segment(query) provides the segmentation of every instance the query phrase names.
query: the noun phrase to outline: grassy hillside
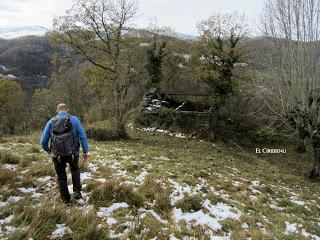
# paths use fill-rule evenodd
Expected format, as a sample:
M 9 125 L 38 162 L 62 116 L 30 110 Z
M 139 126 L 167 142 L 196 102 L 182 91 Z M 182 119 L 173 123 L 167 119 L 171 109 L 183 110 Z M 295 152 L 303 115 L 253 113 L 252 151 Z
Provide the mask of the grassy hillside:
M 307 181 L 305 175 L 310 169 L 310 161 L 307 156 L 300 157 L 291 149 L 284 155 L 274 155 L 270 157 L 255 154 L 253 149 L 242 149 L 234 145 L 230 146 L 222 143 L 210 143 L 186 138 L 181 134 L 153 133 L 146 131 L 135 131 L 130 134 L 135 138 L 129 141 L 116 141 L 101 143 L 91 141 L 91 156 L 89 162 L 83 166 L 81 175 L 85 200 L 72 207 L 66 207 L 60 201 L 53 168 L 49 156 L 39 150 L 38 141 L 39 135 L 6 138 L 0 145 L 0 189 L 0 238 L 17 239 L 47 239 L 51 238 L 74 239 L 158 239 L 231 239 L 320 239 L 320 184 Z

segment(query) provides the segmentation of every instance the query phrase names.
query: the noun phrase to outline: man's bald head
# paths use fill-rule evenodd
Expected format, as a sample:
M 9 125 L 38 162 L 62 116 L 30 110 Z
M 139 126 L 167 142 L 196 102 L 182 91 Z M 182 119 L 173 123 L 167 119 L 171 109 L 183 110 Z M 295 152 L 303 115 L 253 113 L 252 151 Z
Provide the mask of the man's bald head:
M 69 110 L 66 104 L 62 103 L 61 103 L 57 105 L 57 107 L 56 111 L 59 113 L 68 112 Z

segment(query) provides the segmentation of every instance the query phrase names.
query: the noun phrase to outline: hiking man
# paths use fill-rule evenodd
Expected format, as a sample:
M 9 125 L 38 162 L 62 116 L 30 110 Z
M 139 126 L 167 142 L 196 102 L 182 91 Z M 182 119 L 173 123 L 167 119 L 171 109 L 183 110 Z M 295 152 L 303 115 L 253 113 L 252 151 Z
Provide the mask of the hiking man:
M 56 107 L 57 115 L 48 121 L 42 134 L 40 142 L 45 151 L 52 155 L 54 165 L 58 180 L 59 188 L 61 197 L 64 203 L 71 204 L 71 198 L 68 190 L 66 168 L 66 163 L 68 163 L 70 167 L 72 178 L 74 197 L 76 199 L 82 199 L 81 190 L 79 162 L 80 146 L 79 140 L 81 142 L 83 153 L 83 158 L 85 162 L 88 158 L 88 142 L 86 134 L 78 118 L 68 114 L 69 109 L 65 103 L 61 103 Z M 49 140 L 51 140 L 50 146 L 48 146 Z

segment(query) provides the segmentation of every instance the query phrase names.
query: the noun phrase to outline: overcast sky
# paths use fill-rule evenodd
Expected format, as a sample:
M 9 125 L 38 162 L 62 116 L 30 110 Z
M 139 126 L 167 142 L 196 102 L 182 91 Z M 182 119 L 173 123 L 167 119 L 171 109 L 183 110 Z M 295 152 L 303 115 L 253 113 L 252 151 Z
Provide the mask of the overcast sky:
M 209 16 L 214 12 L 230 12 L 237 11 L 247 15 L 249 24 L 254 32 L 256 31 L 257 21 L 263 7 L 264 0 L 139 0 L 139 16 L 137 20 L 137 26 L 148 26 L 150 22 L 155 22 L 160 26 L 171 26 L 175 31 L 187 34 L 197 35 L 196 24 L 203 19 Z M 0 0 L 0 26 L 17 25 L 38 25 L 50 28 L 52 24 L 52 19 L 57 16 L 63 15 L 67 9 L 72 6 L 72 0 Z

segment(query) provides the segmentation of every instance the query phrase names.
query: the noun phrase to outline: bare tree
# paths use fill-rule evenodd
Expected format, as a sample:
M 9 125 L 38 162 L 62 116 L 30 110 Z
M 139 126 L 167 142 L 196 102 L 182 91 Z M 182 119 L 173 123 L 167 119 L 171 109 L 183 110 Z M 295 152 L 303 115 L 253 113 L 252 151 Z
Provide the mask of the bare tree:
M 274 123 L 283 123 L 291 119 L 295 122 L 297 127 L 302 127 L 310 132 L 315 153 L 314 156 L 314 165 L 312 170 L 311 177 L 315 177 L 320 176 L 320 155 L 319 149 L 316 145 L 319 128 L 319 98 L 320 91 L 316 91 L 320 86 L 320 73 L 319 62 L 320 46 L 319 42 L 320 32 L 320 0 L 267 0 L 262 18 L 262 29 L 266 38 L 264 43 L 268 45 L 269 52 L 266 55 L 264 60 L 267 65 L 268 70 L 260 74 L 258 78 L 260 93 L 273 118 Z M 303 119 L 307 116 L 307 121 Z
M 114 108 L 114 115 L 116 119 L 119 136 L 123 137 L 127 136 L 125 128 L 126 114 L 128 111 L 128 104 L 127 97 L 132 93 L 130 90 L 140 73 L 133 52 L 136 48 L 136 42 L 130 34 L 130 28 L 137 12 L 137 2 L 133 0 L 78 0 L 65 16 L 55 19 L 54 27 L 53 42 L 60 44 L 64 44 L 76 53 L 84 58 L 94 66 L 100 77 L 92 77 L 94 81 L 99 81 L 98 90 L 107 89 L 111 90 Z M 106 91 L 105 95 L 110 93 Z

